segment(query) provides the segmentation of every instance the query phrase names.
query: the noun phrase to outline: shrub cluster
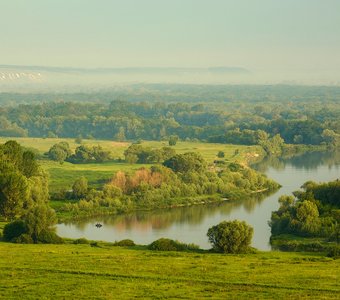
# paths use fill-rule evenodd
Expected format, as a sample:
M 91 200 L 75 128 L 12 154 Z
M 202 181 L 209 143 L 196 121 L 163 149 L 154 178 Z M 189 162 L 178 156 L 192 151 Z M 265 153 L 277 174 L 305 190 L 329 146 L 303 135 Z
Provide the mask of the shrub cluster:
M 160 251 L 195 251 L 199 249 L 199 246 L 198 246 L 194 244 L 187 244 L 172 240 L 172 239 L 165 238 L 161 238 L 151 243 L 148 247 L 149 250 Z

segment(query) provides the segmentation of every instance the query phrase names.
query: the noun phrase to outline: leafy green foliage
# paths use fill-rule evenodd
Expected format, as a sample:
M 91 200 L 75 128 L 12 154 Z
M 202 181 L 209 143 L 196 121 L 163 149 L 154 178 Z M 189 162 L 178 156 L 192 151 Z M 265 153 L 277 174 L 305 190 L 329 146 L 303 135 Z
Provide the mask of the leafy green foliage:
M 287 233 L 299 236 L 320 237 L 324 237 L 334 241 L 338 241 L 340 234 L 340 214 L 338 213 L 340 205 L 339 199 L 340 191 L 340 182 L 338 180 L 330 182 L 317 184 L 313 182 L 307 182 L 301 187 L 305 190 L 293 192 L 296 198 L 292 196 L 281 196 L 279 200 L 280 204 L 279 210 L 272 213 L 270 224 L 272 235 L 275 236 Z
M 138 144 L 133 144 L 125 150 L 124 153 L 125 158 L 126 162 L 131 163 L 129 164 L 138 163 L 158 163 L 163 161 L 175 155 L 176 154 L 175 150 L 169 147 L 163 147 L 160 149 L 153 149 L 149 147 L 143 147 L 142 145 Z
M 53 238 L 54 236 L 53 234 L 55 229 L 54 226 L 57 220 L 56 216 L 55 211 L 46 205 L 36 205 L 31 209 L 29 210 L 23 218 L 28 230 L 27 232 L 32 238 L 35 243 L 42 242 L 46 242 L 49 238 L 49 237 Z M 51 235 L 48 233 L 51 232 Z
M 90 241 L 85 238 L 78 238 L 80 239 L 75 239 L 73 242 L 73 244 L 90 244 Z
M 5 241 L 11 241 L 16 238 L 17 238 L 23 234 L 27 233 L 28 231 L 28 229 L 26 223 L 22 220 L 16 220 L 12 222 L 5 225 L 3 232 L 3 237 Z
M 174 146 L 176 145 L 179 138 L 177 135 L 171 135 L 169 138 L 169 142 L 168 140 L 169 146 Z
M 223 151 L 219 151 L 217 154 L 217 157 L 220 158 L 224 158 L 225 157 L 225 153 Z
M 207 140 L 217 142 L 254 145 L 280 134 L 285 143 L 318 145 L 325 144 L 332 148 L 339 147 L 339 87 L 311 87 L 278 85 L 274 86 L 241 86 L 143 85 L 143 87 L 136 85 L 123 89 L 119 93 L 117 89 L 103 93 L 67 94 L 60 95 L 49 93 L 41 95 L 27 94 L 0 94 L 0 101 L 9 105 L 3 107 L 0 113 L 0 132 L 2 136 L 18 136 L 45 137 L 50 136 L 74 139 L 80 135 L 85 138 L 128 140 L 169 140 L 169 136 L 177 136 L 182 140 Z M 24 102 L 29 104 L 14 107 L 10 105 L 14 96 L 17 103 Z M 57 102 L 59 98 L 68 99 L 63 102 Z
M 81 216 L 97 213 L 113 213 L 126 212 L 137 209 L 147 209 L 162 208 L 220 201 L 223 198 L 238 199 L 249 196 L 255 192 L 271 191 L 278 188 L 278 184 L 268 179 L 264 176 L 249 168 L 234 163 L 234 168 L 230 169 L 228 165 L 218 166 L 218 172 L 207 169 L 207 164 L 203 158 L 195 153 L 187 153 L 174 156 L 175 160 L 182 172 L 175 172 L 170 168 L 161 165 L 153 166 L 150 168 L 141 168 L 133 172 L 129 172 L 118 171 L 111 180 L 100 190 L 89 190 L 85 198 L 78 202 L 65 204 L 62 208 L 62 211 L 73 215 Z
M 0 213 L 6 218 L 11 220 L 22 215 L 25 205 L 28 200 L 29 190 L 29 185 L 26 177 L 17 171 L 15 172 L 8 172 L 0 174 Z
M 187 244 L 172 240 L 172 239 L 165 238 L 161 238 L 151 243 L 148 247 L 149 250 L 160 251 L 176 251 L 197 250 L 200 248 L 199 247 L 193 244 Z
M 202 172 L 206 170 L 207 164 L 203 157 L 198 153 L 194 152 L 189 152 L 182 154 L 178 154 L 172 157 L 165 161 L 164 161 L 163 165 L 171 169 L 176 173 L 179 172 L 179 173 L 196 172 Z
M 129 239 L 125 239 L 114 243 L 115 246 L 127 247 L 131 247 L 137 245 L 134 243 L 135 242 Z
M 244 253 L 249 251 L 250 247 L 251 240 L 253 235 L 253 228 L 248 225 L 243 221 L 233 220 L 235 221 L 225 221 L 221 223 L 210 228 L 207 233 L 209 240 L 212 244 L 214 250 L 218 252 L 229 253 Z
M 61 163 L 63 162 L 70 157 L 72 153 L 68 143 L 66 142 L 59 142 L 51 147 L 47 154 L 50 159 Z
M 81 145 L 75 149 L 75 153 L 71 155 L 67 158 L 67 161 L 74 163 L 78 163 L 99 162 L 103 162 L 107 161 L 112 160 L 112 156 L 110 151 L 107 151 L 103 149 L 100 145 L 91 147 L 83 145 Z
M 61 242 L 61 240 L 54 232 L 54 226 L 56 222 L 56 216 L 54 211 L 48 205 L 49 196 L 48 189 L 48 178 L 46 173 L 40 169 L 34 157 L 33 153 L 23 150 L 19 144 L 13 141 L 10 141 L 0 146 L 0 154 L 3 158 L 0 162 L 0 212 L 3 217 L 8 218 L 13 221 L 5 226 L 4 231 L 6 240 L 16 242 L 33 243 L 40 243 Z
M 88 190 L 88 182 L 86 178 L 82 176 L 75 181 L 72 187 L 73 195 L 76 199 L 84 198 L 87 194 Z

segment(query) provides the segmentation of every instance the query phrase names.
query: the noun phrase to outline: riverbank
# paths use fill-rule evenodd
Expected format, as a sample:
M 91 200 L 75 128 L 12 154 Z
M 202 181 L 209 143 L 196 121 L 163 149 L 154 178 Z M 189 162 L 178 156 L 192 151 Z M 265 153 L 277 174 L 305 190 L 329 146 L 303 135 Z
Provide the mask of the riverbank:
M 195 206 L 200 206 L 210 204 L 215 204 L 227 202 L 232 203 L 239 202 L 245 199 L 255 198 L 259 200 L 277 191 L 281 187 L 279 186 L 273 190 L 266 188 L 246 193 L 243 191 L 235 191 L 232 195 L 232 197 L 223 197 L 219 194 L 211 195 L 204 195 L 192 197 L 184 197 L 175 202 L 177 204 L 170 204 L 167 206 L 159 207 L 141 208 L 137 208 L 122 210 L 118 210 L 114 207 L 101 207 L 93 208 L 90 210 L 65 210 L 65 205 L 79 203 L 76 201 L 71 201 L 67 200 L 63 201 L 50 201 L 50 205 L 56 212 L 58 219 L 58 223 L 77 221 L 91 217 L 112 216 L 122 215 L 132 213 L 157 211 L 178 208 L 187 208 Z

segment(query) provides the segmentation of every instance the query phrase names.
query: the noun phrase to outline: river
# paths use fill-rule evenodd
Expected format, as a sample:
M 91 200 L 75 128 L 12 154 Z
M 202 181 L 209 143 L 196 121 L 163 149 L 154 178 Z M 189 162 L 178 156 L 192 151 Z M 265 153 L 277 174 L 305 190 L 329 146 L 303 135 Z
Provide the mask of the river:
M 255 248 L 262 250 L 271 250 L 269 242 L 270 234 L 270 228 L 267 223 L 270 219 L 271 212 L 278 209 L 278 198 L 284 194 L 289 195 L 300 187 L 305 181 L 312 180 L 318 182 L 334 180 L 340 177 L 340 153 L 314 152 L 288 158 L 268 158 L 252 167 L 262 172 L 282 185 L 282 188 L 275 193 L 265 197 L 248 199 L 240 201 L 231 201 L 215 204 L 195 206 L 135 213 L 125 215 L 96 217 L 57 225 L 57 232 L 61 237 L 76 238 L 84 237 L 91 240 L 114 241 L 125 239 L 130 239 L 139 244 L 148 244 L 157 239 L 165 237 L 184 242 L 197 244 L 204 249 L 211 248 L 206 235 L 208 228 L 225 220 L 244 220 L 254 228 L 254 234 L 252 244 Z M 96 223 L 104 224 L 101 228 L 95 228 Z

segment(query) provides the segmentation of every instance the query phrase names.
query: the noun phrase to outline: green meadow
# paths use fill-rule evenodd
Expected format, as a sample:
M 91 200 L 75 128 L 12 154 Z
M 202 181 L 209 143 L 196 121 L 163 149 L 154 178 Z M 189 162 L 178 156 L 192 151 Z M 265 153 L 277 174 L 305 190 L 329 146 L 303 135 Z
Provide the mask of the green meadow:
M 81 176 L 85 176 L 88 180 L 91 187 L 98 188 L 113 177 L 116 172 L 120 170 L 129 173 L 148 165 L 136 164 L 128 164 L 124 162 L 124 151 L 132 143 L 124 142 L 118 142 L 103 140 L 88 140 L 84 139 L 81 144 L 91 146 L 99 145 L 113 153 L 114 161 L 101 163 L 72 164 L 65 161 L 63 164 L 42 158 L 40 161 L 41 166 L 50 174 L 50 191 L 55 192 L 63 189 L 67 190 L 71 188 L 74 181 Z M 261 156 L 261 148 L 257 146 L 246 146 L 197 142 L 180 142 L 173 146 L 177 153 L 194 152 L 199 152 L 209 162 L 213 162 L 217 157 L 218 151 L 223 151 L 225 154 L 224 160 L 228 161 L 236 161 L 244 163 L 248 161 L 256 159 Z M 72 150 L 79 146 L 73 139 L 39 138 L 0 138 L 0 143 L 4 143 L 8 140 L 14 139 L 23 146 L 29 148 L 35 149 L 41 156 L 45 153 L 55 144 L 62 141 L 68 142 Z M 168 145 L 167 141 L 143 141 L 141 144 L 146 147 L 149 147 L 157 149 Z
M 322 256 L 296 253 L 262 252 L 245 255 L 227 255 L 208 253 L 160 252 L 147 250 L 143 247 L 131 249 L 114 246 L 100 242 L 98 246 L 65 244 L 61 245 L 29 245 L 0 243 L 0 298 L 5 299 L 21 298 L 26 299 L 130 299 L 135 298 L 152 299 L 257 299 L 337 299 L 340 291 L 339 282 L 339 261 Z

